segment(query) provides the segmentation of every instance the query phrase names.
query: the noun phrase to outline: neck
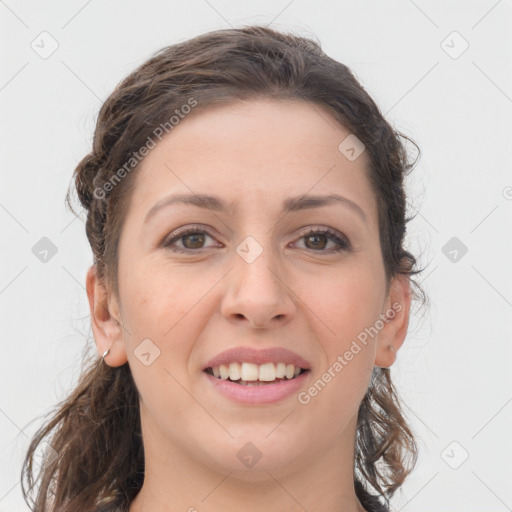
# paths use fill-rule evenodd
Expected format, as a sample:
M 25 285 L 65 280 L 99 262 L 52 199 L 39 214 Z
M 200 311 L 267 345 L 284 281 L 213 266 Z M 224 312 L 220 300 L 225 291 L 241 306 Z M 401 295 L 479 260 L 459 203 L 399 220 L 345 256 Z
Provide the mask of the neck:
M 229 512 L 233 511 L 260 512 L 267 509 L 270 502 L 273 509 L 300 512 L 311 510 L 318 512 L 366 512 L 355 495 L 353 467 L 356 418 L 352 420 L 338 437 L 335 445 L 323 453 L 315 454 L 308 453 L 303 460 L 296 460 L 283 467 L 257 470 L 257 465 L 248 471 L 214 468 L 194 458 L 184 449 L 173 444 L 141 417 L 145 457 L 145 477 L 143 487 L 129 508 L 129 512 Z

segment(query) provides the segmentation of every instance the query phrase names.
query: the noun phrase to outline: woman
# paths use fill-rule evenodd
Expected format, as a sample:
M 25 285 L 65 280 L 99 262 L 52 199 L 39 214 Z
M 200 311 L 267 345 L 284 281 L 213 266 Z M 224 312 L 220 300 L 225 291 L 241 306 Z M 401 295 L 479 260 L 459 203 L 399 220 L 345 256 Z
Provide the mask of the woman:
M 81 203 L 87 211 L 86 232 L 95 258 L 86 278 L 94 338 L 99 355 L 85 369 L 77 388 L 33 439 L 22 470 L 32 488 L 32 456 L 46 437 L 49 444 L 34 511 L 202 511 L 235 510 L 384 511 L 416 463 L 417 446 L 402 413 L 389 371 L 406 336 L 412 299 L 423 295 L 413 293 L 416 258 L 402 247 L 406 230 L 404 178 L 411 167 L 399 132 L 393 130 L 348 68 L 325 55 L 315 41 L 257 26 L 212 32 L 161 50 L 124 80 L 101 107 L 91 152 L 78 165 L 73 179 Z

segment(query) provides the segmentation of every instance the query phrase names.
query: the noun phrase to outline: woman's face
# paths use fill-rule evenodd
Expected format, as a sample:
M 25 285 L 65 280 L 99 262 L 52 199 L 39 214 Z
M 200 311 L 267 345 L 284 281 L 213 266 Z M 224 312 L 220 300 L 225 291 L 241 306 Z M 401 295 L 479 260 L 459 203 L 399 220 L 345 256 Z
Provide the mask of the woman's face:
M 249 478 L 260 470 L 297 469 L 344 453 L 350 461 L 358 410 L 374 366 L 390 366 L 395 356 L 389 345 L 398 350 L 405 334 L 408 312 L 408 286 L 404 283 L 388 296 L 379 239 L 377 205 L 367 177 L 368 158 L 350 139 L 341 144 L 351 133 L 335 121 L 328 112 L 310 103 L 255 100 L 208 108 L 189 115 L 152 149 L 139 168 L 119 244 L 119 297 L 109 303 L 111 314 L 121 322 L 125 330 L 110 331 L 114 344 L 107 360 L 113 367 L 128 362 L 140 395 L 145 452 L 164 463 L 177 456 Z M 273 379 L 273 371 L 295 361 L 290 354 L 259 352 L 268 349 L 285 349 L 296 354 L 296 365 L 309 369 L 295 379 L 249 387 L 210 375 L 205 369 L 221 352 L 242 347 L 249 351 L 231 354 L 224 363 L 246 363 L 243 376 Z M 238 365 L 233 365 L 231 377 L 235 380 Z

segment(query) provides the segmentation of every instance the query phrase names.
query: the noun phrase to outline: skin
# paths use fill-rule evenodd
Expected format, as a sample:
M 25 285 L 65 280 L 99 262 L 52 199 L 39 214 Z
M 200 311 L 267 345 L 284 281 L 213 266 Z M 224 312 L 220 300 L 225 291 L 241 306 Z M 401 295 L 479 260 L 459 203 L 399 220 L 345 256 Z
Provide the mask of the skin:
M 146 466 L 144 485 L 129 511 L 263 511 L 272 503 L 273 510 L 364 511 L 353 488 L 353 463 L 357 414 L 374 366 L 390 367 L 406 336 L 411 299 L 409 281 L 401 276 L 393 279 L 387 293 L 379 236 L 376 200 L 367 177 L 367 152 L 350 162 L 337 148 L 350 132 L 319 106 L 299 101 L 250 100 L 195 111 L 171 131 L 147 156 L 137 171 L 136 184 L 121 235 L 119 250 L 119 297 L 97 278 L 92 266 L 86 277 L 94 336 L 99 354 L 110 348 L 105 364 L 116 367 L 128 362 L 141 396 L 141 417 Z M 241 345 L 259 348 L 280 346 L 291 349 L 310 362 L 312 370 L 301 391 L 307 390 L 342 355 L 365 328 L 371 326 L 396 303 L 403 306 L 330 382 L 308 404 L 300 404 L 295 395 L 272 405 L 240 405 L 218 394 L 201 371 L 204 363 L 225 349 Z M 178 203 L 163 208 L 144 225 L 144 216 L 160 199 L 174 193 L 205 193 L 218 196 L 234 208 L 225 213 Z M 316 195 L 339 194 L 358 204 L 366 216 L 366 221 L 343 203 L 281 214 L 282 200 L 307 193 Z M 189 248 L 188 254 L 176 253 L 161 244 L 167 236 L 195 223 L 207 233 L 203 243 L 189 236 L 174 241 L 179 248 Z M 306 228 L 332 228 L 350 240 L 351 249 L 335 253 L 336 241 L 328 237 L 316 240 L 303 234 Z M 247 263 L 235 250 L 247 236 L 252 236 L 264 251 L 253 263 Z M 143 339 L 150 339 L 161 353 L 148 367 L 134 353 Z M 251 469 L 241 463 L 236 453 L 248 442 L 252 442 L 263 456 Z

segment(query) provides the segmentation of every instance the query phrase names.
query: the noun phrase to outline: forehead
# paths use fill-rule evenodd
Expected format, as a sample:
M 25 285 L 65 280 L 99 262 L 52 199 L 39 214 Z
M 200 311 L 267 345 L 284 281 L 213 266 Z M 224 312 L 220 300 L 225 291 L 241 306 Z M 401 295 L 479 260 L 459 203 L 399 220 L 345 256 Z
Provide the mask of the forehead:
M 365 152 L 352 162 L 340 151 L 339 146 L 352 133 L 340 124 L 326 108 L 304 101 L 280 101 L 264 99 L 254 99 L 201 108 L 200 104 L 152 149 L 142 162 L 137 174 L 137 182 L 134 192 L 136 204 L 148 206 L 169 192 L 194 193 L 213 193 L 221 196 L 236 209 L 248 197 L 257 196 L 262 204 L 274 198 L 280 202 L 287 197 L 303 194 L 334 193 L 338 191 L 371 209 L 373 198 L 367 178 L 368 159 Z

